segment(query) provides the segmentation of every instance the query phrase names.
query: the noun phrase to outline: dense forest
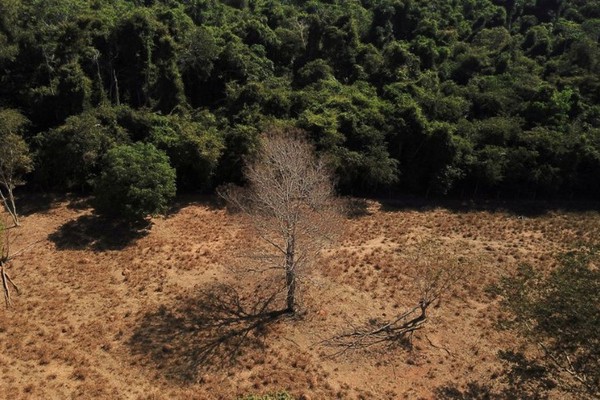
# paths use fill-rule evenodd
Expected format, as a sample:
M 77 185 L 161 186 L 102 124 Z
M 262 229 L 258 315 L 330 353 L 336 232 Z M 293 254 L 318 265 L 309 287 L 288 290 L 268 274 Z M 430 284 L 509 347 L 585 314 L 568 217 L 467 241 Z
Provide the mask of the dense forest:
M 260 133 L 270 127 L 296 127 L 305 130 L 318 149 L 334 165 L 340 191 L 354 194 L 395 193 L 531 198 L 538 197 L 595 197 L 600 195 L 600 0 L 191 0 L 0 0 L 0 135 L 18 135 L 28 145 L 33 163 L 25 179 L 33 190 L 90 191 L 98 183 L 111 148 L 140 142 L 164 152 L 175 171 L 178 191 L 209 191 L 223 182 L 240 181 L 243 160 L 256 149 Z

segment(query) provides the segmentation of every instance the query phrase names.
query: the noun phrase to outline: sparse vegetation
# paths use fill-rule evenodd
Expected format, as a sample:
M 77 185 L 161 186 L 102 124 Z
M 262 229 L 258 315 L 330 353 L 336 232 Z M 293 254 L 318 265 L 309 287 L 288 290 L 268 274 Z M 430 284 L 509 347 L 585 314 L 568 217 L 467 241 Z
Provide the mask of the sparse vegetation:
M 279 392 L 275 394 L 259 395 L 250 395 L 238 398 L 238 400 L 294 400 L 294 397 L 285 392 Z
M 505 393 L 512 378 L 516 385 L 532 387 L 542 377 L 535 365 L 523 365 L 536 354 L 526 338 L 511 330 L 496 330 L 495 321 L 509 315 L 483 291 L 502 276 L 512 276 L 524 262 L 547 274 L 557 267 L 557 255 L 575 246 L 583 239 L 599 238 L 600 216 L 597 211 L 524 210 L 521 203 L 477 204 L 446 203 L 430 207 L 428 203 L 380 203 L 367 200 L 362 213 L 343 220 L 345 231 L 338 241 L 319 254 L 316 268 L 306 272 L 311 284 L 302 288 L 302 314 L 269 322 L 268 312 L 285 307 L 285 295 L 260 318 L 260 311 L 273 286 L 260 274 L 232 275 L 229 262 L 243 249 L 260 248 L 261 240 L 246 227 L 244 214 L 226 212 L 214 199 L 203 197 L 182 198 L 178 211 L 165 219 L 156 219 L 152 230 L 123 246 L 80 246 L 77 239 L 93 240 L 94 230 L 77 231 L 59 243 L 47 237 L 74 221 L 90 217 L 91 210 L 77 200 L 58 199 L 43 212 L 27 213 L 21 228 L 13 229 L 13 249 L 22 249 L 34 240 L 42 242 L 16 259 L 9 270 L 11 278 L 26 291 L 13 301 L 13 308 L 0 310 L 8 318 L 0 318 L 0 354 L 12 368 L 5 368 L 0 375 L 0 388 L 17 399 L 26 387 L 28 396 L 43 398 L 92 395 L 99 399 L 120 397 L 179 398 L 234 399 L 247 394 L 275 393 L 284 388 L 293 398 L 373 398 L 394 399 L 408 392 L 412 397 L 434 398 L 436 388 L 451 381 L 456 393 Z M 347 327 L 374 319 L 387 322 L 416 304 L 422 289 L 417 279 L 424 271 L 456 263 L 464 267 L 468 275 L 427 309 L 428 323 L 413 334 L 411 351 L 400 345 L 353 352 L 331 359 L 331 348 L 316 345 Z M 240 297 L 224 296 L 215 288 L 221 285 L 236 287 Z M 573 398 L 560 387 L 549 387 L 549 398 Z M 468 392 L 469 381 L 481 384 Z M 498 356 L 498 349 L 506 349 L 505 357 Z M 109 227 L 99 235 L 111 235 Z
M 36 398 L 267 400 L 443 398 L 448 399 L 590 399 L 600 397 L 600 255 L 600 108 L 600 0 L 0 0 L 0 221 L 0 283 L 7 306 L 0 309 L 0 394 L 8 399 Z

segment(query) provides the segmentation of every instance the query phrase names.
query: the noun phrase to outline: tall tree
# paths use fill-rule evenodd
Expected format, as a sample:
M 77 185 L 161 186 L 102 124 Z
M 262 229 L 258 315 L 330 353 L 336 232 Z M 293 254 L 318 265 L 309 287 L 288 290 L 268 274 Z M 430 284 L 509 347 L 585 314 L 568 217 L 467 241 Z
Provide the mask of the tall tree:
M 274 257 L 267 257 L 284 273 L 286 294 L 286 312 L 296 313 L 297 298 L 296 294 L 298 282 L 304 271 L 327 241 L 331 240 L 339 224 L 337 220 L 339 212 L 335 198 L 331 172 L 324 160 L 317 157 L 313 147 L 307 140 L 303 131 L 292 129 L 271 129 L 262 138 L 261 146 L 255 159 L 247 164 L 245 171 L 245 177 L 248 183 L 245 188 L 229 187 L 221 192 L 223 197 L 232 205 L 248 217 L 260 237 L 275 253 Z

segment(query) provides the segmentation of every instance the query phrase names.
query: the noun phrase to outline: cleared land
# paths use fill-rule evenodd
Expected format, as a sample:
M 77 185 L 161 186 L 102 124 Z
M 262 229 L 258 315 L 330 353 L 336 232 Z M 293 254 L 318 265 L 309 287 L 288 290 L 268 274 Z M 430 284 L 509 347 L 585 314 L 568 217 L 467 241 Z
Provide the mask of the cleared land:
M 502 349 L 520 349 L 521 343 L 509 332 L 496 329 L 500 313 L 497 300 L 486 294 L 487 287 L 525 262 L 549 271 L 556 263 L 556 256 L 581 242 L 600 239 L 600 213 L 592 211 L 544 211 L 528 213 L 541 205 L 521 210 L 469 207 L 458 204 L 441 207 L 363 202 L 355 216 L 345 221 L 345 233 L 337 245 L 325 251 L 303 288 L 303 311 L 298 317 L 273 320 L 253 310 L 270 292 L 272 281 L 253 274 L 239 274 L 239 250 L 255 244 L 255 238 L 240 219 L 208 199 L 185 200 L 168 217 L 155 219 L 149 233 L 136 235 L 93 217 L 85 202 L 67 199 L 27 205 L 22 228 L 13 230 L 14 249 L 37 243 L 12 264 L 12 276 L 23 290 L 11 309 L 0 308 L 0 397 L 13 399 L 50 398 L 131 399 L 232 399 L 243 394 L 285 391 L 304 399 L 347 398 L 387 399 L 435 397 L 436 389 L 450 383 L 461 387 L 474 380 L 494 385 L 503 366 L 496 353 Z M 346 353 L 332 358 L 337 349 L 319 343 L 353 325 L 391 317 L 418 303 L 418 278 L 423 268 L 458 264 L 468 268 L 469 273 L 436 304 L 424 329 L 414 334 L 412 351 L 401 345 Z

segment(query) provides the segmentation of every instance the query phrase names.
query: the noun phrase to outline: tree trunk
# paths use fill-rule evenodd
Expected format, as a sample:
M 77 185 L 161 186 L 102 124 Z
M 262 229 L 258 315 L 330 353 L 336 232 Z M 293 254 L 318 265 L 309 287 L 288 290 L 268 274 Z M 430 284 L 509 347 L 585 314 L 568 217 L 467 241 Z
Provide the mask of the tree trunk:
M 16 206 L 14 200 L 14 196 L 12 192 L 12 190 L 9 185 L 7 188 L 8 196 L 10 200 L 10 205 L 8 201 L 8 200 L 4 195 L 0 189 L 0 195 L 8 213 L 11 215 L 13 222 L 15 226 L 20 226 L 16 210 Z
M 20 226 L 20 222 L 19 221 L 16 207 L 14 197 L 14 195 L 11 187 L 9 187 L 8 193 L 12 208 L 12 212 L 11 212 L 13 219 L 14 222 L 16 226 Z
M 118 80 L 115 69 L 113 68 L 112 72 L 113 76 L 113 80 L 115 91 L 115 101 L 117 106 L 120 106 L 120 97 Z
M 293 238 L 290 238 L 287 245 L 286 252 L 285 270 L 286 276 L 287 300 L 287 306 L 286 311 L 293 314 L 295 311 L 295 299 L 296 281 L 294 253 L 294 242 Z

